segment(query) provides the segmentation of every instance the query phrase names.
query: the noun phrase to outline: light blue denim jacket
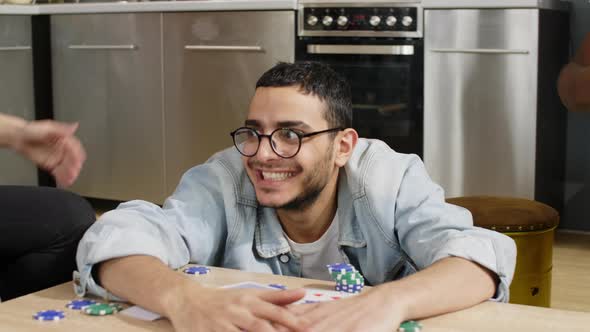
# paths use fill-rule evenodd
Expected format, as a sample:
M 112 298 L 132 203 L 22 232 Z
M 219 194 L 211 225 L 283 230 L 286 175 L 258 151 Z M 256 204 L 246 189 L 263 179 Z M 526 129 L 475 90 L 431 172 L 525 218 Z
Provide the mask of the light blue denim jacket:
M 79 271 L 76 292 L 81 296 L 88 291 L 102 297 L 116 299 L 93 280 L 91 270 L 94 264 L 117 257 L 132 255 L 149 255 L 157 257 L 171 268 L 178 268 L 190 262 L 250 271 L 292 276 L 301 276 L 300 260 L 291 253 L 274 209 L 258 206 L 254 189 L 243 166 L 240 154 L 233 147 L 213 155 L 205 164 L 194 167 L 184 174 L 174 194 L 165 201 L 163 207 L 144 201 L 132 201 L 122 204 L 115 210 L 105 213 L 85 234 L 78 247 L 77 260 Z M 338 194 L 339 247 L 343 261 L 354 264 L 371 286 L 400 278 L 424 268 L 445 257 L 454 256 L 471 260 L 497 273 L 500 282 L 493 300 L 508 301 L 509 287 L 515 269 L 516 249 L 513 240 L 502 234 L 473 226 L 471 214 L 465 209 L 445 203 L 443 190 L 429 178 L 421 161 L 417 156 L 397 153 L 379 140 L 360 139 L 350 159 L 339 175 Z

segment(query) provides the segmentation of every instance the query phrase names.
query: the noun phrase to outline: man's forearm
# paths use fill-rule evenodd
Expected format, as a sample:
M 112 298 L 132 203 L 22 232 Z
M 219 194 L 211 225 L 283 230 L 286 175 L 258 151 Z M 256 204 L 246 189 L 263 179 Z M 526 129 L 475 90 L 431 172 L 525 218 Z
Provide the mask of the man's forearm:
M 103 262 L 99 266 L 99 278 L 102 286 L 113 294 L 126 299 L 145 308 L 163 315 L 167 315 L 173 304 L 174 294 L 182 288 L 190 284 L 190 287 L 202 287 L 196 282 L 189 279 L 184 276 L 173 271 L 158 259 L 150 256 L 129 256 Z
M 25 126 L 27 122 L 25 120 L 15 116 L 0 113 L 0 147 L 3 148 L 9 147 L 12 148 L 16 137 L 18 132 Z
M 388 291 L 382 290 L 380 293 L 391 298 L 394 306 L 403 308 L 405 319 L 415 319 L 433 316 L 466 308 L 482 302 L 492 297 L 496 291 L 497 282 L 495 274 L 470 261 L 461 258 L 451 257 L 439 261 L 426 269 L 401 280 L 388 283 L 381 286 Z

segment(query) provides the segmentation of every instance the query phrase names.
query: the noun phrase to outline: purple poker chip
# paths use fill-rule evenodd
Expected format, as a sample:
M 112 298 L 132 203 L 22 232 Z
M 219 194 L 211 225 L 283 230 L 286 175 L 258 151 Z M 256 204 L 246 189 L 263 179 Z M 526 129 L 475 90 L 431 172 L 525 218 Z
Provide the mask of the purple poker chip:
M 55 310 L 46 310 L 44 311 L 40 311 L 33 315 L 33 319 L 40 321 L 57 321 L 61 320 L 65 318 L 65 314 L 63 311 Z
M 183 270 L 184 273 L 194 275 L 201 275 L 208 274 L 210 271 L 211 270 L 207 267 L 201 266 L 190 266 L 192 267 L 188 267 Z
M 70 309 L 77 310 L 81 310 L 91 305 L 96 304 L 96 301 L 83 299 L 84 300 L 73 300 L 66 304 L 66 307 Z
M 282 290 L 286 290 L 288 288 L 284 285 L 280 284 L 276 284 L 272 283 L 274 284 L 270 284 L 267 286 L 274 288 Z

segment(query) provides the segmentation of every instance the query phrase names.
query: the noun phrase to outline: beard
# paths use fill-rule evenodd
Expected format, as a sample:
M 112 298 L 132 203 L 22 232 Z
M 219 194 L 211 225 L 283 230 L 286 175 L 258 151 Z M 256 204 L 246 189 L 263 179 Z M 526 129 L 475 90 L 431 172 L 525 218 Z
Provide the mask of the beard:
M 317 166 L 312 168 L 315 170 L 306 175 L 302 184 L 303 189 L 301 193 L 291 200 L 283 204 L 263 205 L 262 206 L 289 211 L 304 211 L 315 203 L 330 180 L 330 171 L 333 165 L 332 157 L 333 145 L 330 146 L 323 159 L 319 161 Z

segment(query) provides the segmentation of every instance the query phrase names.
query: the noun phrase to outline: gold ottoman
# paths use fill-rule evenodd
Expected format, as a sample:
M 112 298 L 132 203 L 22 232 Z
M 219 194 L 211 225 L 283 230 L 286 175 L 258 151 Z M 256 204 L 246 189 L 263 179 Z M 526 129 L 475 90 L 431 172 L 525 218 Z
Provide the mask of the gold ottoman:
M 447 199 L 448 203 L 464 207 L 472 213 L 475 225 L 500 232 L 515 240 L 517 248 L 517 260 L 515 274 L 510 289 L 510 303 L 549 307 L 551 302 L 551 279 L 554 230 L 559 222 L 559 215 L 556 210 L 549 206 L 540 202 L 517 198 L 485 196 L 454 197 Z

